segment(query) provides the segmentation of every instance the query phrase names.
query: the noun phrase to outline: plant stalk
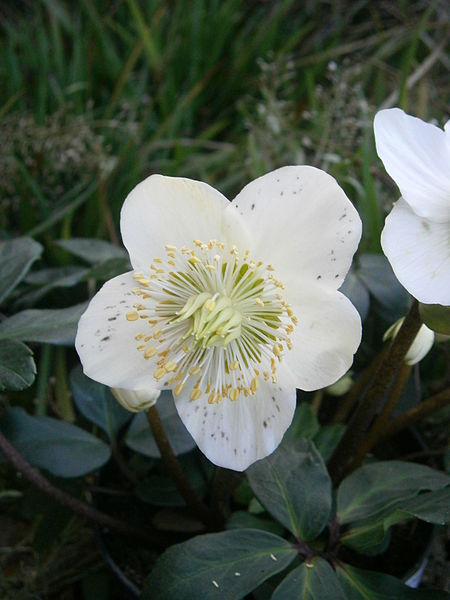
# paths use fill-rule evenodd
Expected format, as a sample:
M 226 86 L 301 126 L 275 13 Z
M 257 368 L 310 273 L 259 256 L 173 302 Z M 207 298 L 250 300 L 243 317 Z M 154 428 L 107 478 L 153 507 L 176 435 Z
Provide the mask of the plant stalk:
M 204 504 L 187 479 L 179 462 L 170 444 L 155 404 L 146 413 L 149 424 L 163 461 L 178 491 L 192 512 L 205 524 L 208 529 L 213 530 L 220 529 L 222 524 L 220 519 Z
M 345 423 L 352 410 L 366 388 L 372 377 L 380 365 L 384 357 L 386 350 L 386 346 L 384 346 L 378 354 L 373 359 L 363 372 L 340 404 L 333 418 L 333 423 Z
M 354 459 L 355 455 L 366 436 L 367 430 L 375 415 L 396 373 L 402 364 L 405 356 L 416 336 L 422 324 L 419 313 L 417 300 L 414 301 L 397 335 L 391 342 L 363 400 L 353 414 L 345 433 L 333 454 L 328 464 L 329 472 L 335 486 L 340 482 L 349 471 L 349 465 Z
M 380 442 L 396 434 L 406 428 L 412 425 L 421 419 L 439 410 L 449 404 L 450 404 L 450 388 L 448 388 L 423 401 L 418 405 L 406 411 L 391 422 L 380 438 Z
M 108 515 L 96 509 L 58 488 L 49 481 L 29 464 L 14 447 L 4 435 L 0 431 L 0 449 L 13 467 L 42 492 L 78 515 L 116 532 L 131 536 L 152 544 L 160 546 L 168 545 L 162 543 L 161 536 L 155 533 L 132 527 L 123 522 Z
M 214 512 L 221 515 L 225 519 L 229 513 L 229 507 L 228 505 L 229 499 L 235 488 L 242 479 L 242 475 L 238 472 L 227 469 L 221 467 L 217 467 L 212 485 L 211 487 L 210 496 L 211 507 Z
M 377 444 L 382 434 L 386 429 L 390 416 L 397 405 L 408 381 L 411 373 L 411 366 L 404 363 L 400 368 L 396 379 L 390 394 L 381 412 L 371 427 L 359 448 L 353 461 L 350 466 L 352 470 L 360 466 L 364 458 Z

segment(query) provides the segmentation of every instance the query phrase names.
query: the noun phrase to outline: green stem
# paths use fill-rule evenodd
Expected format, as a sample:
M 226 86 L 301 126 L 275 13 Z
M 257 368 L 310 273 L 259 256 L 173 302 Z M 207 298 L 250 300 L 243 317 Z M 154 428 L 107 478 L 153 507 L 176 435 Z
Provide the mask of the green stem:
M 35 414 L 41 416 L 47 414 L 48 389 L 51 370 L 52 346 L 48 344 L 44 344 L 41 348 L 38 373 L 37 388 L 37 400 Z
M 334 484 L 338 485 L 349 471 L 349 466 L 365 437 L 368 429 L 396 373 L 402 364 L 405 356 L 416 336 L 422 324 L 419 316 L 418 303 L 415 299 L 397 335 L 392 341 L 375 375 L 364 399 L 359 405 L 352 417 L 345 433 L 333 454 L 328 465 L 329 471 Z
M 411 367 L 404 363 L 400 368 L 398 375 L 391 392 L 382 410 L 365 437 L 357 452 L 354 460 L 350 466 L 351 470 L 360 466 L 365 456 L 369 452 L 375 447 L 381 436 L 383 431 L 385 431 L 388 424 L 389 418 L 397 405 L 408 381 L 411 373 Z
M 221 529 L 221 521 L 202 501 L 195 491 L 186 477 L 180 464 L 170 444 L 155 404 L 147 410 L 147 418 L 162 459 L 180 494 L 192 512 L 205 524 L 208 529 L 213 530 Z
M 68 378 L 66 358 L 66 349 L 61 347 L 56 349 L 55 354 L 55 408 L 57 413 L 64 420 L 71 423 L 75 421 L 76 416 L 72 402 Z
M 386 347 L 383 347 L 382 349 L 375 357 L 362 373 L 340 404 L 333 418 L 333 423 L 345 423 L 348 417 L 358 400 L 362 395 L 375 372 L 379 367 L 384 357 L 386 351 Z
M 242 475 L 238 472 L 227 469 L 221 467 L 217 467 L 210 492 L 210 497 L 211 507 L 214 512 L 221 515 L 225 520 L 229 515 L 229 499 L 235 488 L 242 479 Z
M 392 422 L 385 431 L 380 439 L 380 441 L 384 440 L 389 437 L 412 425 L 421 419 L 439 410 L 449 404 L 450 404 L 450 387 L 425 400 L 418 405 L 408 410 L 396 418 Z

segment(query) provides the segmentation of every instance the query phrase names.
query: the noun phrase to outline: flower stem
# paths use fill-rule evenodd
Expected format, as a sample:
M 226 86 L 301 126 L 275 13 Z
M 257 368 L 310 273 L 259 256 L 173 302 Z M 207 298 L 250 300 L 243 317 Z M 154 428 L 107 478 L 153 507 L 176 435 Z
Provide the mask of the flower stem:
M 381 412 L 366 435 L 355 456 L 350 466 L 351 470 L 360 466 L 367 453 L 371 451 L 374 446 L 376 446 L 383 431 L 385 431 L 388 423 L 389 418 L 397 405 L 407 383 L 411 373 L 411 367 L 404 363 L 401 366 L 389 397 L 386 402 Z
M 401 415 L 394 419 L 384 432 L 380 439 L 380 441 L 392 436 L 399 432 L 405 428 L 412 425 L 421 419 L 444 407 L 445 406 L 450 403 L 450 388 L 447 388 L 423 401 L 418 405 L 408 410 Z
M 397 335 L 392 341 L 371 383 L 364 399 L 353 414 L 346 431 L 331 458 L 328 465 L 329 471 L 334 484 L 338 485 L 343 478 L 349 471 L 349 464 L 354 458 L 355 454 L 365 437 L 367 430 L 383 399 L 397 371 L 402 364 L 405 356 L 416 336 L 421 326 L 421 322 L 418 307 L 418 303 L 415 299 Z
M 175 484 L 178 491 L 190 509 L 206 526 L 209 530 L 216 530 L 221 528 L 221 520 L 204 504 L 187 479 L 179 462 L 170 444 L 155 404 L 147 410 L 147 418 L 156 443 L 160 452 L 161 457 Z
M 242 479 L 242 475 L 238 472 L 227 469 L 221 467 L 217 467 L 210 492 L 211 506 L 212 510 L 226 518 L 229 513 L 228 501 L 235 488 Z
M 160 535 L 153 532 L 135 528 L 96 509 L 58 488 L 48 481 L 42 474 L 37 471 L 25 460 L 4 435 L 0 431 L 0 449 L 13 467 L 42 492 L 80 516 L 116 532 L 131 536 L 161 547 L 167 546 L 162 540 Z
M 373 375 L 379 367 L 384 357 L 386 350 L 386 345 L 374 358 L 362 373 L 345 398 L 340 404 L 333 418 L 333 423 L 345 423 L 354 406 L 366 388 Z

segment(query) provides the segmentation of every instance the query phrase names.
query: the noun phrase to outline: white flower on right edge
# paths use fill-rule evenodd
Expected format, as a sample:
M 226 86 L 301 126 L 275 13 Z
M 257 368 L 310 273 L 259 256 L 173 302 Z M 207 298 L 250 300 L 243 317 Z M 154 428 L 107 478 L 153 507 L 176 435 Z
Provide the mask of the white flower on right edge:
M 381 238 L 382 247 L 399 281 L 419 301 L 426 304 L 450 305 L 450 120 L 443 130 L 405 113 L 400 109 L 394 108 L 378 112 L 374 121 L 374 129 L 377 152 L 389 174 L 399 187 L 402 197 L 396 202 L 385 223 Z

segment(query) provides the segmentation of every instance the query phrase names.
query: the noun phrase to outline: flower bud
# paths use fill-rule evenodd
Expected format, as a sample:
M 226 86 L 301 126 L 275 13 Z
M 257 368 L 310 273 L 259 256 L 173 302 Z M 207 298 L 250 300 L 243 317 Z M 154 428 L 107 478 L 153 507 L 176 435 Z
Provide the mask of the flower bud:
M 337 397 L 345 395 L 349 391 L 353 384 L 353 380 L 352 375 L 354 374 L 350 371 L 343 376 L 339 379 L 333 384 L 327 387 L 325 391 L 328 395 Z
M 433 331 L 423 324 L 406 354 L 404 360 L 405 364 L 411 366 L 422 360 L 433 346 L 435 335 Z M 401 318 L 386 331 L 383 337 L 384 341 L 395 338 L 403 322 L 404 318 Z
M 160 390 L 151 389 L 147 390 L 133 390 L 118 388 L 110 388 L 117 401 L 126 409 L 132 412 L 140 412 L 146 410 L 155 404 L 160 394 Z

